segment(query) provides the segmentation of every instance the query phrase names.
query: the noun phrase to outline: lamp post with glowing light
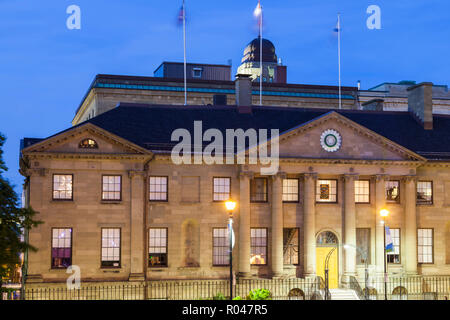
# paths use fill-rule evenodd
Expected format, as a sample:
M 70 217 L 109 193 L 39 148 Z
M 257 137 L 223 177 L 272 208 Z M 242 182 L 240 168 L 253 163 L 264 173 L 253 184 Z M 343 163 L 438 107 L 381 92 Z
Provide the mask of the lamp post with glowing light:
M 234 299 L 233 298 L 233 279 L 232 260 L 232 251 L 233 247 L 232 238 L 232 232 L 233 216 L 233 212 L 236 206 L 236 202 L 230 199 L 225 202 L 225 204 L 226 208 L 229 214 L 229 255 L 230 275 L 230 300 Z
M 389 214 L 389 211 L 386 209 L 381 209 L 380 212 L 380 214 L 383 220 L 383 232 L 384 260 L 384 290 L 385 300 L 387 300 L 387 268 L 386 249 L 386 218 Z

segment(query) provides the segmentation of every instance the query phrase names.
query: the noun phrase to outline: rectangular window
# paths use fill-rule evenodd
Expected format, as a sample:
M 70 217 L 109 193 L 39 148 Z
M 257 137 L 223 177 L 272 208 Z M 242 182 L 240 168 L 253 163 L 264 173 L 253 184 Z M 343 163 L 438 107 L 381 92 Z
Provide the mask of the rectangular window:
M 418 181 L 417 184 L 417 203 L 420 204 L 433 204 L 433 183 L 430 181 Z
M 388 251 L 386 252 L 387 258 L 387 262 L 390 263 L 395 264 L 399 264 L 400 262 L 400 229 L 390 229 L 390 234 L 392 239 L 393 247 L 392 251 Z M 387 235 L 385 239 L 388 239 Z
M 226 228 L 213 228 L 213 266 L 224 266 L 229 265 L 229 230 Z
M 250 198 L 251 202 L 267 202 L 268 196 L 267 179 L 265 178 L 255 178 L 250 181 Z
M 337 202 L 337 180 L 318 180 L 317 183 L 316 202 L 328 202 L 332 203 Z
M 166 267 L 168 259 L 167 254 L 167 228 L 149 228 L 149 267 Z
M 72 265 L 72 228 L 52 228 L 52 249 L 51 254 L 52 258 L 51 267 L 54 268 L 67 268 Z
M 355 181 L 355 203 L 370 203 L 370 181 L 368 180 L 359 180 Z
M 400 198 L 400 182 L 398 181 L 386 181 L 386 185 L 385 183 L 386 189 L 386 200 L 389 202 L 399 202 Z
M 73 198 L 73 175 L 70 174 L 66 175 L 59 174 L 55 174 L 54 176 L 53 174 L 53 199 L 56 200 L 72 200 Z
M 151 176 L 153 177 L 149 177 L 149 197 L 150 201 L 167 201 L 168 199 L 168 177 L 161 177 Z
M 284 228 L 283 231 L 284 263 L 286 265 L 298 265 L 299 261 L 299 228 Z
M 193 78 L 200 78 L 202 77 L 202 73 L 203 69 L 201 68 L 193 68 L 192 70 L 192 74 Z
M 250 261 L 252 265 L 267 265 L 267 228 L 251 228 L 251 256 Z
M 109 175 L 106 175 L 102 176 L 102 200 L 116 200 L 120 201 L 121 199 L 121 176 Z
M 229 199 L 230 199 L 230 192 L 231 179 L 229 178 L 213 178 L 213 201 L 225 201 Z
M 283 192 L 282 196 L 284 202 L 298 202 L 299 198 L 299 180 L 297 179 L 283 179 Z
M 356 263 L 359 264 L 365 264 L 367 258 L 367 263 L 370 264 L 370 228 L 357 228 L 356 231 L 356 245 L 358 249 L 356 249 Z M 349 250 L 353 250 L 350 247 Z
M 418 263 L 427 264 L 432 264 L 433 262 L 433 229 L 418 229 Z
M 101 260 L 101 267 L 120 267 L 121 259 L 120 251 L 121 247 L 121 232 L 120 228 L 102 228 L 102 237 Z

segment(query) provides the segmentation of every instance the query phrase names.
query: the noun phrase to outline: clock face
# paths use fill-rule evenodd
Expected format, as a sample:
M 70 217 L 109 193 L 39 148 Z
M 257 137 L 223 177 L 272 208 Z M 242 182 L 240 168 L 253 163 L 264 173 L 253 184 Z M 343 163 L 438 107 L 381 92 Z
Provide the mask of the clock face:
M 342 141 L 341 136 L 337 131 L 332 129 L 328 129 L 323 132 L 320 139 L 321 145 L 324 150 L 328 152 L 334 152 L 340 149 L 341 141 Z

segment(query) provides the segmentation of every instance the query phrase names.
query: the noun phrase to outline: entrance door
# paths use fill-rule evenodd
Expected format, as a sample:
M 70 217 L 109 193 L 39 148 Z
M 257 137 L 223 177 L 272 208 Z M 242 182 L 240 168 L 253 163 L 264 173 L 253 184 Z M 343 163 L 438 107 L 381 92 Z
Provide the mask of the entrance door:
M 322 233 L 317 237 L 316 248 L 316 274 L 324 279 L 325 279 L 325 261 L 328 254 L 334 249 L 334 252 L 331 254 L 328 265 L 329 275 L 329 289 L 338 288 L 339 279 L 338 264 L 338 241 L 336 236 L 331 232 L 327 231 Z

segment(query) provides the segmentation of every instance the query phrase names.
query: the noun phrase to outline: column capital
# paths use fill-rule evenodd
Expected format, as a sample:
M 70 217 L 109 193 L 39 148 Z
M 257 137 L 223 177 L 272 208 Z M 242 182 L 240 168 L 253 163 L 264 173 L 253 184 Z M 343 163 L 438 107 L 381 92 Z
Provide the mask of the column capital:
M 275 174 L 270 176 L 271 178 L 271 179 L 275 180 L 276 179 L 286 179 L 287 175 L 285 172 L 279 172 Z
M 402 176 L 401 179 L 402 182 L 416 182 L 418 178 L 417 177 L 416 175 L 405 175 L 407 176 Z
M 372 176 L 371 179 L 376 182 L 388 181 L 389 179 L 389 175 L 385 174 L 379 174 Z
M 318 175 L 317 173 L 304 173 L 300 176 L 305 180 L 310 180 L 310 179 L 315 181 L 316 179 L 317 181 Z
M 254 172 L 250 171 L 240 171 L 238 174 L 238 178 L 241 179 L 246 179 L 244 178 L 253 179 L 254 175 Z
M 45 168 L 33 168 L 29 169 L 26 169 L 26 170 L 22 172 L 27 176 L 34 176 L 38 175 L 39 176 L 44 177 L 49 173 L 49 169 Z
M 345 174 L 341 176 L 341 180 L 345 182 L 351 182 L 359 179 L 359 174 Z
M 129 178 L 131 179 L 135 177 L 139 176 L 143 178 L 146 176 L 146 171 L 136 170 L 129 170 L 128 173 Z

